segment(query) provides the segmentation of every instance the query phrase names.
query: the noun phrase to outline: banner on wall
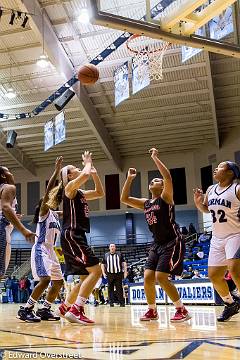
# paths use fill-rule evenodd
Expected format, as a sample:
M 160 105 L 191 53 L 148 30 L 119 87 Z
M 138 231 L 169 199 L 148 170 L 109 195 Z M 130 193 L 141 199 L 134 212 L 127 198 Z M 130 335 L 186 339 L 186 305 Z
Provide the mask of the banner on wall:
M 65 140 L 66 136 L 65 119 L 65 115 L 63 111 L 56 115 L 55 120 L 55 145 L 60 143 Z
M 182 49 L 182 63 L 188 60 L 194 56 L 202 51 L 202 49 L 198 48 L 194 48 L 187 46 L 182 46 L 181 51 Z M 205 31 L 204 27 L 200 27 L 195 33 L 196 35 L 203 36 L 205 35 Z
M 137 57 L 135 60 L 133 57 L 132 62 L 132 93 L 134 94 L 141 90 L 150 85 L 150 74 L 149 61 L 147 57 L 143 62 L 138 61 Z
M 129 303 L 132 304 L 145 304 L 147 303 L 145 294 L 144 290 L 144 286 L 142 284 L 140 285 L 134 285 L 129 286 L 129 295 L 128 293 L 129 299 Z M 166 294 L 157 284 L 156 289 L 156 303 L 159 304 L 165 304 L 166 302 Z
M 114 73 L 115 96 L 115 106 L 119 105 L 120 103 L 128 98 L 129 98 L 129 83 L 128 66 L 128 62 L 125 62 L 123 65 L 116 69 L 116 71 Z
M 221 14 L 215 17 L 209 21 L 209 24 L 210 38 L 218 40 L 221 39 L 234 31 L 233 24 L 233 19 L 232 8 L 230 5 L 228 8 L 224 10 Z
M 212 283 L 209 281 L 199 281 L 194 282 L 188 281 L 182 282 L 174 282 L 181 298 L 184 303 L 209 304 L 215 304 L 216 302 L 214 289 Z M 144 284 L 134 285 L 134 284 L 129 286 L 129 304 L 147 304 L 146 298 L 144 290 Z M 156 303 L 161 304 L 172 303 L 171 299 L 168 297 L 161 287 L 157 285 L 156 288 Z
M 47 121 L 44 126 L 44 151 L 46 151 L 52 147 L 53 147 L 54 143 L 54 125 L 53 120 L 49 120 L 51 121 Z

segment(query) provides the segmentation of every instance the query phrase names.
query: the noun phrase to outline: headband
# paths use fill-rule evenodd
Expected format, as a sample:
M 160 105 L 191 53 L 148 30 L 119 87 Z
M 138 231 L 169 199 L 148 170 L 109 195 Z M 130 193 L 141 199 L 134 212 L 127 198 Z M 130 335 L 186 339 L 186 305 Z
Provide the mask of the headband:
M 62 180 L 64 188 L 68 183 L 68 166 L 66 166 L 62 168 L 61 173 Z
M 228 166 L 228 169 L 232 171 L 234 173 L 235 177 L 236 178 L 240 178 L 240 170 L 238 166 L 235 162 L 227 161 L 226 162 Z

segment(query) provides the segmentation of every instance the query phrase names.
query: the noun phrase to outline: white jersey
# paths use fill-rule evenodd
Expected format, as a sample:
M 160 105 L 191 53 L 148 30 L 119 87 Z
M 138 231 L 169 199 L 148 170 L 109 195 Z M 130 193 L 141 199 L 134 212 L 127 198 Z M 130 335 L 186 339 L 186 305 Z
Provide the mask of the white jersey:
M 212 215 L 213 225 L 213 236 L 221 239 L 226 238 L 232 235 L 239 234 L 240 232 L 240 201 L 237 197 L 237 191 L 240 185 L 235 183 L 233 183 L 226 188 L 220 188 L 218 184 L 211 186 L 208 190 L 208 208 Z
M 6 183 L 0 185 L 0 218 L 4 217 L 3 216 L 2 207 L 1 195 L 4 185 L 7 185 L 5 184 Z M 17 213 L 17 201 L 16 197 L 15 197 L 12 203 L 12 208 L 15 213 Z
M 60 235 L 60 225 L 59 218 L 56 212 L 51 210 L 49 210 L 47 214 L 44 216 L 39 216 L 39 220 L 37 224 L 36 233 L 37 237 L 36 235 L 35 243 L 37 244 L 41 244 L 45 243 L 46 245 L 50 245 L 53 247 L 57 240 Z

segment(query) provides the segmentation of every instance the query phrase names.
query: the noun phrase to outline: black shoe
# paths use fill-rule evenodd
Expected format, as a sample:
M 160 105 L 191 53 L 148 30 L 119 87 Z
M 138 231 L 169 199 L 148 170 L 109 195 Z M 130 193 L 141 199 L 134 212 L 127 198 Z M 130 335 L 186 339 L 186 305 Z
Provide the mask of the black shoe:
M 59 321 L 60 319 L 60 317 L 54 314 L 51 310 L 52 309 L 42 308 L 37 310 L 36 315 L 40 317 L 42 319 L 40 320 L 51 321 Z
M 227 321 L 234 315 L 238 313 L 240 308 L 240 304 L 238 302 L 234 301 L 232 304 L 224 303 L 225 305 L 224 309 L 222 313 L 217 319 L 217 321 L 222 322 Z
M 110 307 L 114 307 L 114 304 L 112 303 L 110 303 Z
M 99 306 L 99 302 L 98 301 L 94 301 L 94 305 L 95 307 Z
M 234 301 L 240 304 L 240 297 L 236 295 L 231 293 L 232 297 Z
M 120 304 L 120 307 L 125 307 L 125 304 Z
M 18 313 L 17 318 L 23 321 L 28 322 L 40 322 L 41 320 L 41 318 L 37 316 L 36 315 L 33 309 L 33 306 L 29 308 L 30 307 L 23 307 L 22 305 L 18 311 Z

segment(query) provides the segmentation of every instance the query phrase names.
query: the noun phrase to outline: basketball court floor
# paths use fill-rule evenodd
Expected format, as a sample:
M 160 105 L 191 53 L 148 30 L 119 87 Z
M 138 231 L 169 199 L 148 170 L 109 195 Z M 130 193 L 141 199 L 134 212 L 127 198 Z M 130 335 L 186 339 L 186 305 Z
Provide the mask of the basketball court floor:
M 169 319 L 175 309 L 171 306 L 158 306 L 160 316 L 158 321 L 147 323 L 139 323 L 139 317 L 147 307 L 138 305 L 126 306 L 126 308 L 102 306 L 96 308 L 90 305 L 86 308 L 88 315 L 97 321 L 94 326 L 83 326 L 69 323 L 64 320 L 60 322 L 43 322 L 35 324 L 21 322 L 15 316 L 19 305 L 7 304 L 0 304 L 0 358 L 7 359 L 13 358 L 17 359 L 30 358 L 38 359 L 49 358 L 65 358 L 120 360 L 134 359 L 139 360 L 156 359 L 199 359 L 236 360 L 240 358 L 240 314 L 236 316 L 226 323 L 216 323 L 216 315 L 221 311 L 223 307 L 207 306 L 195 306 L 189 307 L 193 318 L 186 323 L 174 324 L 170 323 Z

